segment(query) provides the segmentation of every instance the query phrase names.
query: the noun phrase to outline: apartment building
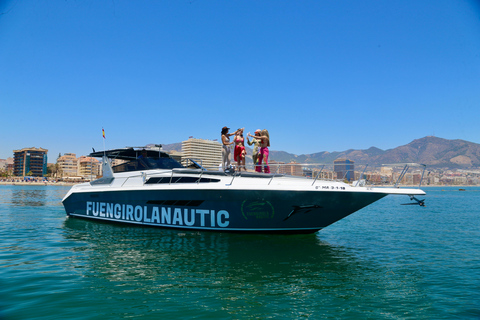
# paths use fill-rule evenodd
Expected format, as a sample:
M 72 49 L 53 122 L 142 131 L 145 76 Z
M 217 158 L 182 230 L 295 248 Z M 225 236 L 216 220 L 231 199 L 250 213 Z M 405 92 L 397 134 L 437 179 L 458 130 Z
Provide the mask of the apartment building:
M 64 177 L 73 177 L 78 176 L 78 161 L 75 153 L 66 153 L 65 154 L 57 159 L 58 168 L 59 172 L 59 176 Z
M 14 164 L 14 159 L 10 157 L 6 159 L 0 159 L 0 171 L 7 172 L 13 172 Z
M 298 176 L 304 176 L 304 170 L 301 164 L 294 162 L 293 161 L 287 164 L 284 162 L 278 162 L 274 160 L 270 160 L 269 163 L 271 172 L 274 173 L 289 175 Z
M 353 181 L 354 177 L 354 162 L 353 160 L 345 159 L 336 159 L 338 160 L 334 160 L 334 170 L 337 174 L 337 179 L 344 179 L 348 181 Z
M 206 140 L 200 139 L 190 138 L 187 140 L 182 142 L 182 163 L 186 163 L 186 159 L 192 159 L 200 163 L 203 167 L 211 170 L 213 169 L 217 169 L 221 163 L 222 159 L 222 145 L 217 141 Z
M 89 179 L 89 178 L 96 179 L 96 177 L 100 176 L 101 172 L 101 163 L 96 159 L 92 157 L 81 156 L 78 160 L 78 176 L 83 177 Z
M 25 148 L 18 150 L 13 150 L 14 156 L 14 176 L 26 176 L 28 175 L 40 177 L 47 175 L 47 149 L 32 147 L 34 148 Z

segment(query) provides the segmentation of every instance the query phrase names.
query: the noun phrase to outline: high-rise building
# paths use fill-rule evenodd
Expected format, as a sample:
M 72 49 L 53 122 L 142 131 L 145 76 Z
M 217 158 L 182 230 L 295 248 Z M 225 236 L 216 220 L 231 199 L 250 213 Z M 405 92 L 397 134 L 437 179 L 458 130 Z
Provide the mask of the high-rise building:
M 47 149 L 32 147 L 34 148 L 24 148 L 20 150 L 13 150 L 14 156 L 14 176 L 36 176 L 41 177 L 47 175 Z
M 65 154 L 57 159 L 58 168 L 62 177 L 73 177 L 78 175 L 78 167 L 77 163 L 78 161 L 75 154 L 73 153 L 65 153 Z
M 212 170 L 218 169 L 219 165 L 221 164 L 222 158 L 222 146 L 219 142 L 215 141 L 199 139 L 190 138 L 187 140 L 182 142 L 182 163 L 186 164 L 186 159 L 192 159 L 200 163 L 204 168 Z
M 338 159 L 334 161 L 334 170 L 337 174 L 337 179 L 344 179 L 348 181 L 353 181 L 354 179 L 354 162 L 353 160 L 343 159 Z

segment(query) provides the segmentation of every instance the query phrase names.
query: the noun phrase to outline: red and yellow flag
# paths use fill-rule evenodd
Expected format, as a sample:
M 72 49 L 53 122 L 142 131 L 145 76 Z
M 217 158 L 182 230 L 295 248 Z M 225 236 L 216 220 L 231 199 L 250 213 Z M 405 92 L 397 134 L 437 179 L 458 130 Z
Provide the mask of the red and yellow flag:
M 103 138 L 105 139 L 105 132 L 103 128 L 102 129 Z

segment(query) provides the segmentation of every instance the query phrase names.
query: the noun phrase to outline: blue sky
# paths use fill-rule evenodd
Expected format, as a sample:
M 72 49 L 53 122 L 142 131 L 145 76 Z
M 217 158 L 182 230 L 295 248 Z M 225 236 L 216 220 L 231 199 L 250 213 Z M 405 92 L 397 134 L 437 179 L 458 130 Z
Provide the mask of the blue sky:
M 14 148 L 41 147 L 49 150 L 49 163 L 60 153 L 74 152 L 79 156 L 103 148 L 102 127 L 106 130 L 106 148 L 144 145 L 150 143 L 175 143 L 190 138 L 219 139 L 221 127 L 245 127 L 247 132 L 267 128 L 271 138 L 271 149 L 298 154 L 376 147 L 387 150 L 429 135 L 450 139 L 460 139 L 480 143 L 480 5 L 478 1 L 452 0 L 412 1 L 384 1 L 234 0 L 230 1 L 190 0 L 99 1 L 93 0 L 0 0 L 0 158 L 12 157 Z

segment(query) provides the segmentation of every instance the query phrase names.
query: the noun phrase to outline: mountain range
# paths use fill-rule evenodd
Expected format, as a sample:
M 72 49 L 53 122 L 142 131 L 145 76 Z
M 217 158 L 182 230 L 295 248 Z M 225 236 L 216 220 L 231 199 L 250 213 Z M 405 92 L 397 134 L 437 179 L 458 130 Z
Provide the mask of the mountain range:
M 420 163 L 435 168 L 463 168 L 461 169 L 480 167 L 480 144 L 470 142 L 458 139 L 452 140 L 445 139 L 433 136 L 428 136 L 423 138 L 417 139 L 405 145 L 397 147 L 392 149 L 384 150 L 374 147 L 365 150 L 351 149 L 340 152 L 333 152 L 323 151 L 318 153 L 297 155 L 282 151 L 278 151 L 270 150 L 269 158 L 278 162 L 317 163 L 328 164 L 332 164 L 335 159 L 344 158 L 355 161 L 355 164 L 364 165 L 375 166 L 383 164 L 402 163 Z M 181 151 L 181 143 L 177 143 L 162 146 L 164 150 L 168 151 L 172 150 Z M 249 149 L 248 155 L 252 153 Z

